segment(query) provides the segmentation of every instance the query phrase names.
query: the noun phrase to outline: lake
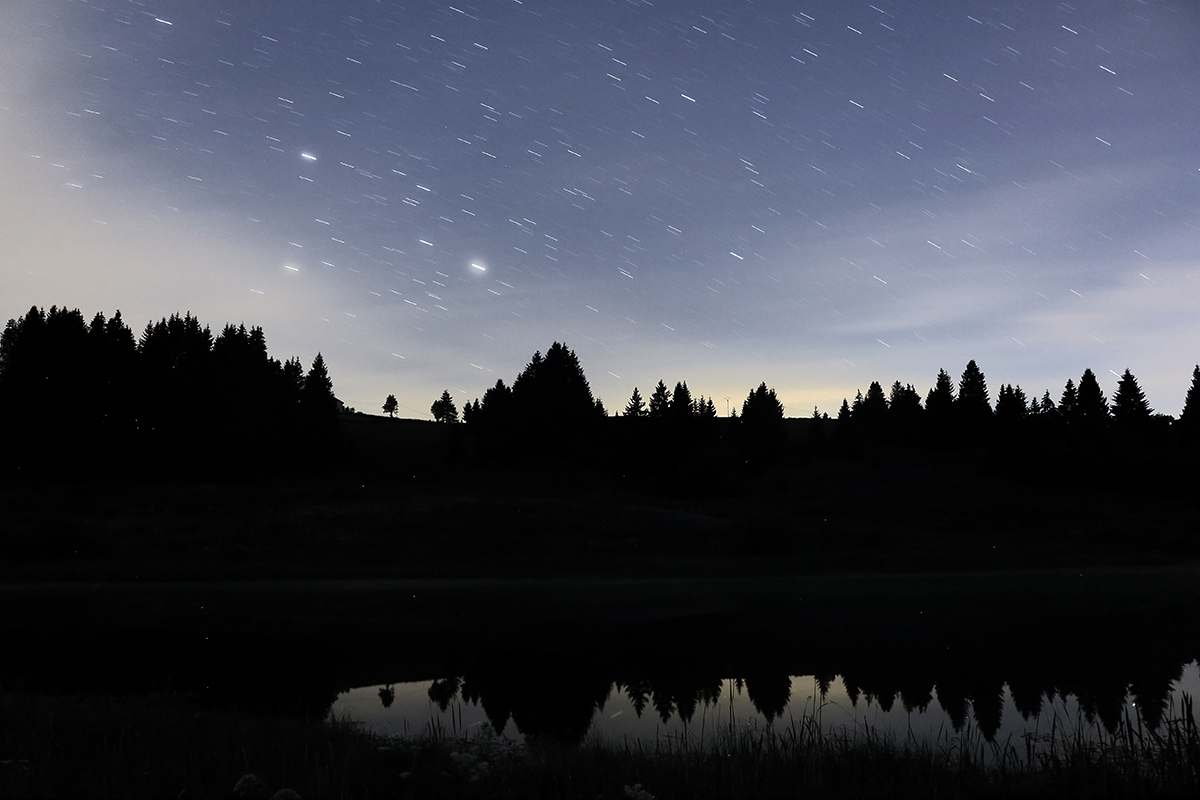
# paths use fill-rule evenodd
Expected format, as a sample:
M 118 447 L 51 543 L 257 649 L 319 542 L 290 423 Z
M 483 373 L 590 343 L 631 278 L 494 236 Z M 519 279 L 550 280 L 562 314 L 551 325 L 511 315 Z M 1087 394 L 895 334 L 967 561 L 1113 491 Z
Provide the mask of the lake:
M 1097 737 L 1113 733 L 1115 724 L 1127 719 L 1148 729 L 1162 729 L 1161 719 L 1179 719 L 1184 693 L 1194 698 L 1200 689 L 1200 666 L 1195 661 L 1177 668 L 1178 677 L 1152 697 L 1136 695 L 1151 687 L 1127 685 L 1121 697 L 1114 688 L 1108 696 L 1041 693 L 1031 704 L 1005 684 L 999 696 L 965 698 L 949 689 L 875 695 L 841 676 L 829 679 L 811 675 L 783 677 L 765 687 L 743 679 L 718 679 L 683 687 L 640 681 L 629 684 L 612 683 L 598 694 L 581 740 L 654 743 L 674 740 L 703 745 L 736 728 L 787 735 L 793 727 L 812 719 L 826 732 L 863 736 L 878 735 L 900 741 L 910 738 L 946 743 L 960 739 L 1020 743 L 1026 735 L 1075 734 Z M 340 693 L 331 708 L 330 717 L 351 718 L 377 733 L 407 735 L 434 732 L 472 736 L 488 730 L 522 743 L 527 731 L 571 739 L 582 729 L 566 714 L 559 729 L 536 729 L 550 715 L 514 711 L 477 691 L 461 678 L 357 687 Z M 763 699 L 763 688 L 776 696 Z
M 613 738 L 693 737 L 740 726 L 781 729 L 818 711 L 821 725 L 925 736 L 963 730 L 1000 741 L 1027 729 L 1082 722 L 1100 732 L 1127 719 L 1151 728 L 1198 689 L 1200 581 L 1190 567 L 1136 570 L 1097 569 L 943 575 L 754 577 L 667 580 L 345 581 L 276 581 L 151 584 L 11 584 L 0 587 L 0 626 L 9 645 L 0 673 L 3 688 L 53 693 L 132 693 L 164 691 L 194 694 L 209 706 L 318 718 L 345 712 L 379 730 L 421 733 L 433 724 L 455 733 L 490 725 L 507 736 L 578 742 L 591 735 Z M 394 694 L 386 709 L 380 690 Z

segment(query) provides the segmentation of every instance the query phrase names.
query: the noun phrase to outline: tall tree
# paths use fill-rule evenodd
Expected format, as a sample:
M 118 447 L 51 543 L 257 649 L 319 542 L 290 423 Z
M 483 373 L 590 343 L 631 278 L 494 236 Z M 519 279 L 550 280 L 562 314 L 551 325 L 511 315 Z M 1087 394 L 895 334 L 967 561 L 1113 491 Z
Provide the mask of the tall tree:
M 944 369 L 940 369 L 934 387 L 930 389 L 926 399 L 925 408 L 929 417 L 936 421 L 950 419 L 956 398 L 951 377 Z
M 1145 396 L 1131 370 L 1127 368 L 1124 372 L 1119 381 L 1117 390 L 1113 398 L 1112 415 L 1116 423 L 1125 426 L 1136 425 L 1150 419 L 1153 411 L 1149 406 Z
M 654 418 L 665 418 L 669 411 L 671 399 L 670 393 L 664 382 L 660 379 L 650 399 L 648 413 L 649 417 Z
M 694 413 L 693 398 L 685 381 L 677 383 L 673 391 L 669 408 L 671 417 L 677 420 L 685 421 L 691 418 Z
M 431 405 L 430 412 L 433 416 L 436 422 L 445 423 L 455 423 L 459 422 L 459 417 L 458 410 L 448 390 L 444 390 L 440 397 Z
M 978 419 L 990 417 L 992 412 L 985 376 L 972 358 L 967 364 L 961 376 L 956 404 L 961 416 L 967 419 Z
M 638 387 L 635 386 L 630 399 L 624 410 L 624 416 L 628 417 L 639 418 L 644 417 L 648 414 L 645 403 L 640 394 Z
M 1069 378 L 1065 385 L 1059 401 L 1058 410 L 1061 417 L 1068 423 L 1072 423 L 1076 420 L 1078 411 L 1078 392 L 1073 379 Z
M 309 371 L 305 377 L 301 400 L 302 405 L 312 417 L 330 420 L 337 414 L 337 400 L 333 392 L 333 385 L 324 360 L 322 354 L 318 352 Z
M 1200 437 L 1200 363 L 1194 367 L 1191 383 L 1185 397 L 1184 404 L 1178 422 L 1181 430 L 1186 438 L 1193 440 Z
M 1097 378 L 1090 368 L 1086 368 L 1081 378 L 1078 387 L 1078 397 L 1076 415 L 1080 421 L 1087 425 L 1099 426 L 1107 423 L 1110 418 L 1110 412 L 1108 403 L 1099 385 Z
M 551 437 L 568 432 L 577 432 L 599 418 L 599 412 L 582 367 L 575 353 L 562 343 L 554 342 L 543 357 L 536 352 L 524 371 L 515 379 L 512 389 L 514 406 L 518 415 L 531 430 L 541 430 Z
M 398 402 L 394 394 L 388 394 L 382 408 L 383 412 L 387 414 L 390 418 L 394 418 L 398 408 Z

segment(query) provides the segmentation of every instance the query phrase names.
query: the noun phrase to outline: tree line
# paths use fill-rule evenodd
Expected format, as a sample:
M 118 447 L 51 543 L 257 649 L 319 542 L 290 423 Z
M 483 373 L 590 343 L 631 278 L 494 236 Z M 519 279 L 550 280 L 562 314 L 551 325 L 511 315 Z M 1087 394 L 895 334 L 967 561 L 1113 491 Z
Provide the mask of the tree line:
M 144 476 L 261 474 L 265 470 L 328 451 L 333 444 L 338 404 L 323 356 L 318 352 L 307 372 L 297 357 L 282 362 L 269 355 L 262 328 L 228 324 L 217 335 L 188 312 L 149 322 L 137 337 L 118 312 L 109 317 L 97 312 L 88 323 L 80 310 L 54 306 L 47 311 L 34 306 L 23 316 L 8 321 L 0 337 L 0 451 L 7 470 L 17 475 L 69 477 L 74 474 L 119 475 L 111 470 L 134 470 Z
M 971 359 L 956 382 L 945 369 L 939 370 L 933 385 L 924 395 L 910 384 L 871 382 L 866 390 L 844 400 L 834 416 L 815 410 L 802 422 L 785 422 L 785 410 L 774 390 L 761 382 L 728 417 L 719 417 L 713 398 L 694 396 L 686 381 L 657 383 L 647 399 L 638 386 L 620 411 L 610 416 L 591 390 L 578 357 L 566 345 L 556 341 L 544 355 L 538 351 L 510 386 L 500 379 L 479 398 L 466 403 L 461 414 L 447 389 L 430 407 L 436 421 L 449 423 L 464 422 L 487 450 L 505 454 L 585 453 L 591 456 L 629 462 L 661 452 L 693 457 L 700 448 L 712 465 L 761 467 L 790 459 L 860 458 L 898 447 L 935 452 L 982 448 L 1005 460 L 1057 448 L 1060 452 L 1125 458 L 1128 471 L 1152 452 L 1161 461 L 1175 463 L 1200 442 L 1200 364 L 1196 368 L 1179 418 L 1154 412 L 1132 371 L 1126 368 L 1111 398 L 1105 395 L 1094 372 L 1086 368 L 1078 380 L 1069 378 L 1056 398 L 1048 390 L 1037 396 L 1014 384 L 1002 384 L 993 396 L 981 367 Z M 1099 463 L 1078 466 L 1076 474 L 1093 474 L 1102 468 Z M 383 410 L 395 409 L 391 395 Z

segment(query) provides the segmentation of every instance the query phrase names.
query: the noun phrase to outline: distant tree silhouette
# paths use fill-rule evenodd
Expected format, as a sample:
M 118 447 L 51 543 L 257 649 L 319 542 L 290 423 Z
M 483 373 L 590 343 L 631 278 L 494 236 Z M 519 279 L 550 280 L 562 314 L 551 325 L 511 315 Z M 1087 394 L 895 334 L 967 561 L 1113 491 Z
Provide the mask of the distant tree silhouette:
M 330 378 L 322 354 L 318 352 L 305 378 L 301 398 L 302 405 L 306 408 L 309 415 L 320 420 L 331 420 L 337 414 L 337 401 L 333 391 L 333 384 Z
M 946 370 L 940 369 L 934 387 L 930 389 L 926 399 L 925 407 L 927 412 L 932 419 L 942 419 L 949 420 L 955 403 L 955 395 L 952 381 Z
M 1100 427 L 1106 424 L 1110 418 L 1110 412 L 1107 400 L 1102 392 L 1095 374 L 1088 367 L 1081 377 L 1078 387 L 1078 401 L 1075 416 L 1083 424 L 1090 427 Z
M 872 441 L 878 440 L 882 433 L 888 418 L 888 403 L 881 385 L 878 381 L 872 381 L 866 394 L 854 409 L 855 425 L 861 435 Z
M 433 416 L 435 421 L 443 423 L 455 423 L 459 422 L 459 417 L 458 410 L 448 390 L 444 390 L 440 398 L 431 405 L 430 412 Z
M 593 428 L 602 417 L 602 406 L 598 406 L 577 356 L 564 343 L 554 342 L 543 357 L 538 351 L 513 383 L 512 396 L 514 411 L 527 442 L 558 448 L 576 439 Z
M 970 360 L 963 371 L 958 388 L 958 396 L 955 402 L 955 416 L 968 437 L 976 436 L 984 430 L 991 421 L 993 416 L 985 376 L 974 360 Z
M 890 391 L 888 401 L 888 421 L 894 435 L 903 441 L 910 442 L 914 440 L 924 412 L 920 395 L 914 387 L 910 384 L 901 385 L 900 381 L 894 381 Z
M 1060 416 L 1065 423 L 1072 424 L 1078 419 L 1079 405 L 1078 391 L 1073 380 L 1069 378 L 1066 382 L 1058 404 L 1058 409 Z
M 398 402 L 394 394 L 388 394 L 386 399 L 381 409 L 393 419 L 398 409 Z
M 742 406 L 739 424 L 743 446 L 743 454 L 748 462 L 761 465 L 776 459 L 781 453 L 786 434 L 784 426 L 784 406 L 778 399 L 774 390 L 767 388 L 765 381 L 749 393 Z
M 639 389 L 635 386 L 630 399 L 624 410 L 624 416 L 628 417 L 639 418 L 647 416 L 648 412 L 644 401 L 640 394 Z
M 1116 424 L 1127 427 L 1140 425 L 1149 420 L 1153 411 L 1149 406 L 1145 396 L 1132 372 L 1127 367 L 1119 381 L 1117 390 L 1113 398 L 1112 415 Z
M 1015 387 L 1011 384 L 1002 384 L 998 392 L 995 412 L 996 422 L 1010 432 L 1016 428 L 1027 415 L 1029 411 L 1026 395 L 1019 386 Z
M 0 421 L 20 413 L 21 430 L 0 431 L 14 451 L 32 456 L 31 464 L 47 460 L 38 453 L 53 453 L 60 464 L 75 457 L 100 458 L 113 470 L 153 461 L 156 478 L 220 469 L 218 475 L 227 476 L 249 463 L 284 457 L 299 445 L 310 422 L 299 414 L 305 378 L 297 360 L 282 364 L 268 355 L 263 329 L 227 324 L 216 337 L 191 314 L 175 314 L 147 324 L 138 340 L 117 311 L 110 320 L 97 312 L 86 325 L 80 311 L 51 307 L 49 314 L 35 307 L 18 320 L 10 320 L 0 335 Z
M 692 396 L 686 382 L 677 382 L 672 393 L 669 409 L 671 417 L 678 421 L 686 421 L 691 419 L 695 411 Z
M 1187 392 L 1182 410 L 1178 420 L 1178 426 L 1185 441 L 1192 442 L 1200 439 L 1200 365 L 1196 365 L 1193 370 L 1191 383 Z
M 649 401 L 648 416 L 654 419 L 661 419 L 666 418 L 670 408 L 671 402 L 671 395 L 664 382 L 660 379 Z

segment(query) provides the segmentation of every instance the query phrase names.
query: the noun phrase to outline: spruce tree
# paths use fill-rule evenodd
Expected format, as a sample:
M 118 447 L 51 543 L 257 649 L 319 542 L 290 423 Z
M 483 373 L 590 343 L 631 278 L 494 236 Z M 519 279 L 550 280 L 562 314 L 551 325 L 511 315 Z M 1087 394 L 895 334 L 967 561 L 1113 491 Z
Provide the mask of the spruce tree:
M 1183 407 L 1177 423 L 1185 438 L 1192 441 L 1200 437 L 1200 365 L 1195 365 L 1192 377 L 1192 381 L 1186 394 Z
M 949 419 L 955 403 L 955 395 L 952 381 L 949 375 L 944 369 L 940 369 L 934 387 L 930 389 L 925 402 L 925 409 L 929 417 L 935 421 L 941 421 Z
M 430 406 L 430 412 L 436 422 L 451 424 L 459 422 L 458 410 L 448 390 L 444 390 L 440 397 Z
M 694 412 L 693 399 L 686 382 L 677 382 L 672 394 L 669 408 L 671 417 L 678 420 L 687 420 L 691 418 Z
M 1058 410 L 1061 417 L 1069 423 L 1075 423 L 1078 413 L 1078 393 L 1073 379 L 1069 378 L 1065 385 L 1059 401 Z
M 1110 417 L 1109 405 L 1101 389 L 1094 373 L 1089 368 L 1084 371 L 1078 386 L 1078 397 L 1076 415 L 1083 424 L 1093 425 L 1102 425 L 1108 421 Z
M 664 382 L 660 379 L 650 399 L 649 404 L 648 417 L 657 419 L 666 417 L 669 411 L 671 399 L 669 391 Z
M 624 416 L 628 417 L 639 418 L 644 417 L 648 414 L 644 400 L 640 394 L 638 387 L 635 386 L 630 399 L 624 410 Z
M 1137 424 L 1149 419 L 1153 411 L 1149 406 L 1145 396 L 1136 379 L 1128 368 L 1124 372 L 1119 381 L 1117 390 L 1113 398 L 1112 415 L 1116 423 L 1123 425 Z
M 985 377 L 974 360 L 970 360 L 966 366 L 961 376 L 956 407 L 959 411 L 961 417 L 972 420 L 990 417 L 992 411 Z

